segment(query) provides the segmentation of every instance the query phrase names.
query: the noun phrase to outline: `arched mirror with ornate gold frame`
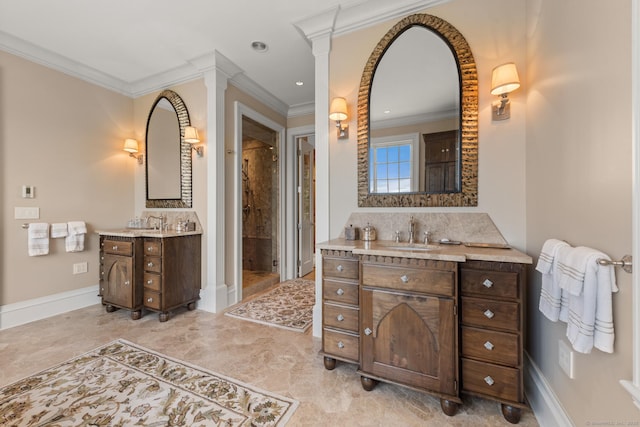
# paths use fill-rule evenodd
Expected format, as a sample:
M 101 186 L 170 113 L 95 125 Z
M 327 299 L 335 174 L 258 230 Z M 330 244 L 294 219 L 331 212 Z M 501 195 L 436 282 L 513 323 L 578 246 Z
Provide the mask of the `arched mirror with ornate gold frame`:
M 478 192 L 477 188 L 478 152 L 478 102 L 477 71 L 471 50 L 465 39 L 457 29 L 443 19 L 427 14 L 414 14 L 403 19 L 391 28 L 380 41 L 371 54 L 364 68 L 358 96 L 358 206 L 363 207 L 434 207 L 457 206 L 477 206 Z M 455 134 L 455 161 L 451 175 L 456 179 L 448 188 L 441 191 L 427 188 L 423 184 L 413 187 L 406 192 L 377 191 L 372 184 L 372 166 L 369 162 L 372 157 L 372 131 L 375 126 L 372 120 L 372 95 L 376 73 L 383 59 L 398 40 L 407 38 L 408 34 L 419 33 L 416 28 L 434 35 L 445 47 L 440 51 L 450 51 L 451 58 L 444 58 L 451 64 L 451 75 L 446 79 L 457 81 L 458 85 L 453 92 L 457 99 L 447 107 L 448 112 L 455 103 L 452 134 Z M 426 68 L 430 60 L 434 66 L 446 61 L 436 59 L 431 53 L 422 54 L 430 57 L 426 61 Z M 414 144 L 422 144 L 427 134 L 416 133 Z M 423 166 L 425 162 L 425 152 L 428 148 L 424 148 L 420 158 L 415 160 L 416 164 Z M 441 74 L 425 68 L 418 73 L 427 76 Z M 426 99 L 436 98 L 436 93 L 421 95 Z M 425 180 L 424 170 L 415 174 Z M 444 82 L 439 82 L 434 86 L 447 86 Z M 406 139 L 412 139 L 407 135 L 399 135 Z M 406 64 L 394 64 L 401 68 Z M 395 96 L 403 100 L 398 92 Z
M 155 100 L 148 116 L 146 132 L 146 204 L 146 208 L 192 208 L 192 168 L 191 145 L 183 140 L 185 127 L 190 126 L 189 113 L 182 99 L 176 92 L 169 90 L 163 90 Z

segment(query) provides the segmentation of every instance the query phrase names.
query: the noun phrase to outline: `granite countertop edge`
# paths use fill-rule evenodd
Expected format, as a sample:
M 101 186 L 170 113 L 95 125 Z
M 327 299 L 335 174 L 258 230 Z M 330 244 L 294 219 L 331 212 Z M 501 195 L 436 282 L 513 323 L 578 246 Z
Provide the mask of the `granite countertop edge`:
M 202 235 L 202 230 L 177 232 L 174 230 L 164 231 L 149 229 L 115 229 L 113 230 L 96 230 L 95 232 L 100 235 L 123 237 L 148 237 L 163 238 L 183 236 L 194 235 Z

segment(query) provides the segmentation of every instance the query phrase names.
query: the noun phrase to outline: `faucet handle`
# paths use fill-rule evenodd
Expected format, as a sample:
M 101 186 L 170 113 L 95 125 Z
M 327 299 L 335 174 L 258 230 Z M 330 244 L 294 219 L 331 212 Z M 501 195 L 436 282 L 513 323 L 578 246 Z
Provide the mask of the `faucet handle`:
M 431 233 L 428 231 L 424 231 L 424 244 L 429 244 L 429 238 Z
M 395 232 L 395 236 L 394 240 L 396 243 L 400 242 L 400 231 L 398 230 L 396 231 Z

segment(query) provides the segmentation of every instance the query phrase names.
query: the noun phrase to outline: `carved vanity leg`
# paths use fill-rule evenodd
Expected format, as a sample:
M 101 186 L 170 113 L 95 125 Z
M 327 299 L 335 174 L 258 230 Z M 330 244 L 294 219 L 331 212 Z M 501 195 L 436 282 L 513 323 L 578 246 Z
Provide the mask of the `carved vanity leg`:
M 195 310 L 196 306 L 196 303 L 195 302 L 190 302 L 187 306 L 187 308 L 190 312 L 191 311 Z
M 325 356 L 324 359 L 324 365 L 325 369 L 329 370 L 333 370 L 336 366 L 336 359 Z
M 441 407 L 443 412 L 448 416 L 454 416 L 457 412 L 459 405 L 458 403 L 445 399 L 441 399 Z
M 141 312 L 141 310 L 131 311 L 131 319 L 134 320 L 138 320 L 142 317 Z
M 115 312 L 117 309 L 118 308 L 111 305 L 106 305 L 106 312 L 111 313 L 111 312 Z
M 364 390 L 369 391 L 373 390 L 377 384 L 378 382 L 379 381 L 363 376 L 361 376 L 361 384 Z
M 159 321 L 162 322 L 166 322 L 169 318 L 169 313 L 160 313 L 159 316 Z
M 522 412 L 521 408 L 510 406 L 511 405 L 501 404 L 501 408 L 503 416 L 507 421 L 513 424 L 518 424 L 521 418 L 521 414 Z

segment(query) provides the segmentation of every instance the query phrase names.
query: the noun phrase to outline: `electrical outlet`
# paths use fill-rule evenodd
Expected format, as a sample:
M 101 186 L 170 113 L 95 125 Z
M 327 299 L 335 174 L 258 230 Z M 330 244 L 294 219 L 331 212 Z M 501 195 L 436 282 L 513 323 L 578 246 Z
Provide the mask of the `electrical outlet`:
M 73 264 L 73 274 L 76 274 L 87 273 L 88 269 L 88 263 L 86 262 L 80 262 L 82 263 L 77 263 Z
M 559 364 L 562 369 L 567 375 L 571 379 L 575 379 L 574 364 L 574 353 L 562 338 L 559 342 Z

